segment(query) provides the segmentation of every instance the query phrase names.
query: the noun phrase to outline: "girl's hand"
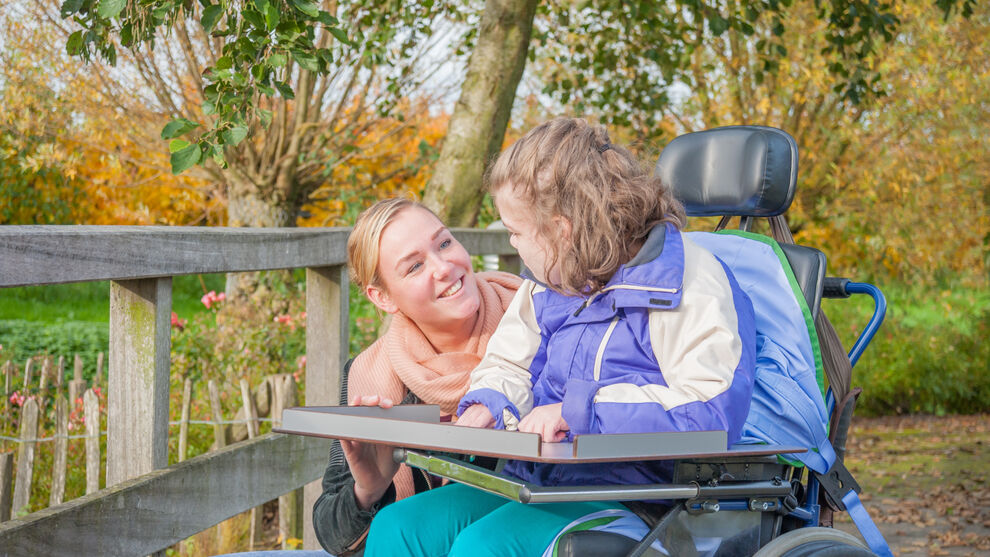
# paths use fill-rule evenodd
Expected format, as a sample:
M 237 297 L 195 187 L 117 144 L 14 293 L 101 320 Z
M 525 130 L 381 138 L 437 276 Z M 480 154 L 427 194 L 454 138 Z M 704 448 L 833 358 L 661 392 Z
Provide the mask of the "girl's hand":
M 399 467 L 392 457 L 394 448 L 392 446 L 345 440 L 339 440 L 355 482 L 354 487 L 355 499 L 361 509 L 368 510 L 384 495 Z M 379 406 L 383 408 L 391 408 L 394 404 L 390 399 L 372 395 L 361 397 L 356 397 L 351 401 L 350 406 Z
M 544 442 L 559 442 L 563 440 L 570 428 L 562 416 L 562 403 L 537 406 L 519 422 L 518 431 L 540 434 Z
M 495 421 L 491 413 L 484 404 L 474 404 L 466 409 L 456 421 L 456 425 L 481 428 L 493 428 Z

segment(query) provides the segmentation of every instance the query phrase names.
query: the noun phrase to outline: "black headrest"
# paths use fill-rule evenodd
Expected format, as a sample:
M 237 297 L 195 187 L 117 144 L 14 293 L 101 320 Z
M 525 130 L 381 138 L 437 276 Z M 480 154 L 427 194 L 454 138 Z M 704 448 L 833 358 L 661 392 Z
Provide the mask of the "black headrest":
M 759 126 L 728 126 L 683 135 L 676 138 L 663 149 L 656 166 L 656 174 L 674 190 L 674 194 L 685 206 L 688 216 L 742 216 L 767 217 L 781 214 L 790 206 L 795 190 L 798 162 L 797 144 L 789 134 L 779 129 Z

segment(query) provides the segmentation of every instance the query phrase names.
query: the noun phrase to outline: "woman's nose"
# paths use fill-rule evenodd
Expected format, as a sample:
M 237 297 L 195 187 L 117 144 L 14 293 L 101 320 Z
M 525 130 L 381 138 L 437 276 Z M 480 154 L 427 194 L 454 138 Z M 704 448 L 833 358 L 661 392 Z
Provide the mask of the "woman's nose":
M 453 268 L 453 263 L 438 255 L 433 255 L 433 274 L 435 278 L 442 278 L 447 276 Z

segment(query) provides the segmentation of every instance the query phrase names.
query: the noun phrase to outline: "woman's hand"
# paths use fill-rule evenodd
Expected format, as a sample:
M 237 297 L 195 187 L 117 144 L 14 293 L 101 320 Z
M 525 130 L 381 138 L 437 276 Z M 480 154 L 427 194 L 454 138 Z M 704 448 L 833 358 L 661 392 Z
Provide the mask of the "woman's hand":
M 456 425 L 481 428 L 490 428 L 494 426 L 495 421 L 491 413 L 484 404 L 474 404 L 466 409 L 457 420 Z
M 519 422 L 518 431 L 540 434 L 544 442 L 561 442 L 565 437 L 570 428 L 562 416 L 562 403 L 537 406 Z
M 339 440 L 355 481 L 354 488 L 355 499 L 362 510 L 369 510 L 384 494 L 400 466 L 393 459 L 393 447 L 387 445 L 367 443 L 357 441 Z M 374 395 L 356 397 L 351 401 L 350 406 L 379 406 L 383 408 L 390 408 L 394 405 L 392 400 Z

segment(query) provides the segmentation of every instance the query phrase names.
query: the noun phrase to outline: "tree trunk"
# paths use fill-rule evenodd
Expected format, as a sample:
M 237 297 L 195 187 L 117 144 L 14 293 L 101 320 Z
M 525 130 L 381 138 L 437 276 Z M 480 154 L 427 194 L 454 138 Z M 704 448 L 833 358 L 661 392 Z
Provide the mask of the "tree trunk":
M 517 87 L 525 66 L 537 0 L 487 0 L 479 25 L 478 41 L 471 55 L 461 94 L 451 118 L 434 174 L 427 187 L 424 201 L 450 226 L 471 226 L 475 223 L 483 197 L 482 180 L 486 166 L 501 147 Z
M 237 227 L 295 227 L 295 209 L 280 201 L 276 195 L 262 193 L 256 185 L 232 180 L 228 184 L 228 195 L 227 218 L 228 226 Z M 261 277 L 258 272 L 227 273 L 225 288 L 226 295 L 230 300 L 250 298 L 258 293 Z

